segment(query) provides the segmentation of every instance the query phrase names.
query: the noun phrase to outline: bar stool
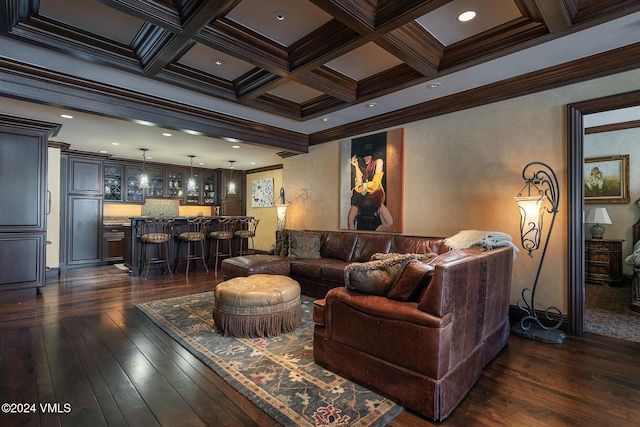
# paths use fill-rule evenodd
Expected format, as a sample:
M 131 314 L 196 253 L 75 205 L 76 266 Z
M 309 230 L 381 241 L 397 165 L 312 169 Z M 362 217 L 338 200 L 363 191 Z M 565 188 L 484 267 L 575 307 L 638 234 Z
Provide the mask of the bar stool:
M 190 263 L 191 260 L 201 260 L 206 271 L 209 272 L 204 257 L 204 243 L 210 219 L 211 218 L 197 217 L 192 219 L 187 219 L 187 231 L 182 232 L 177 235 L 179 241 L 178 252 L 177 250 L 178 257 L 176 264 L 176 273 L 177 271 L 181 260 L 186 260 L 186 275 L 188 275 Z M 187 246 L 187 255 L 184 257 L 180 256 L 181 248 L 185 242 Z M 200 248 L 199 255 L 197 249 L 198 245 Z
M 239 247 L 237 253 L 239 256 L 243 255 L 244 240 L 248 241 L 247 242 L 247 254 L 255 254 L 254 238 L 256 234 L 257 227 L 260 220 L 253 217 L 245 217 L 237 220 L 238 230 L 234 231 L 234 236 L 239 239 Z
M 139 237 L 142 244 L 142 248 L 141 255 L 142 257 L 140 270 L 138 274 L 143 270 L 146 262 L 147 269 L 145 279 L 148 279 L 150 265 L 154 263 L 161 263 L 161 270 L 164 275 L 165 263 L 170 275 L 172 275 L 171 269 L 169 263 L 169 249 L 168 245 L 171 238 L 174 219 L 167 219 L 162 217 L 158 217 L 153 219 L 148 219 L 142 224 Z M 156 256 L 152 256 L 155 248 Z
M 210 249 L 207 264 L 210 264 L 211 259 L 215 254 L 214 272 L 217 273 L 218 261 L 220 256 L 226 256 L 222 252 L 220 245 L 222 242 L 222 249 L 224 249 L 224 244 L 226 241 L 228 248 L 228 257 L 232 257 L 232 240 L 234 237 L 234 228 L 236 220 L 232 218 L 220 218 L 217 222 L 217 230 L 214 231 L 210 231 L 208 235 L 210 239 Z M 215 252 L 213 249 L 213 244 L 215 240 Z

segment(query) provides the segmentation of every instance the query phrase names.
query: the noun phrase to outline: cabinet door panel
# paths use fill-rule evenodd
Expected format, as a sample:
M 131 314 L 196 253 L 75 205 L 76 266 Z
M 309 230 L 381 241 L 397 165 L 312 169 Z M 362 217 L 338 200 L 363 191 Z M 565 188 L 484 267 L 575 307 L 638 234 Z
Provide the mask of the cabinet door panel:
M 8 290 L 37 287 L 44 285 L 45 258 L 45 233 L 7 233 L 5 234 L 0 234 L 0 290 Z
M 47 172 L 46 159 L 46 146 L 41 139 L 25 135 L 4 133 L 0 133 L 0 184 L 0 202 L 3 206 L 0 210 L 0 231 L 18 232 L 23 231 L 44 231 L 46 227 L 45 217 L 46 207 L 46 176 Z
M 78 159 L 70 158 L 68 193 L 72 194 L 103 195 L 103 167 L 102 162 L 82 159 Z
M 102 202 L 101 198 L 71 196 L 69 200 L 69 226 L 71 230 L 69 242 L 69 255 L 68 264 L 74 264 L 100 261 L 100 255 L 102 222 Z

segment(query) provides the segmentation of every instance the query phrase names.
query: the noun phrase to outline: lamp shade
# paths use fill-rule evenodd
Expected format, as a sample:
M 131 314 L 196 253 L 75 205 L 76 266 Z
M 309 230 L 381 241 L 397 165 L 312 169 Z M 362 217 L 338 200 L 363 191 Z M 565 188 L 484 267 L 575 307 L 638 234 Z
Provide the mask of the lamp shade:
M 514 198 L 520 207 L 523 218 L 526 218 L 526 223 L 531 223 L 538 224 L 538 222 L 541 206 L 545 199 L 544 196 L 520 196 Z
M 606 208 L 595 208 L 589 211 L 585 223 L 605 224 L 612 224 L 611 220 L 608 213 Z

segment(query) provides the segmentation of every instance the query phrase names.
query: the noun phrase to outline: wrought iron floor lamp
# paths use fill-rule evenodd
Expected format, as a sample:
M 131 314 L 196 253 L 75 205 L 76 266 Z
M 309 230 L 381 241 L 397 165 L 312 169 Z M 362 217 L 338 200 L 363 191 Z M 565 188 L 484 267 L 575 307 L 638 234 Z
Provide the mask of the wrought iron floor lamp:
M 566 337 L 565 333 L 559 329 L 562 323 L 563 316 L 561 310 L 556 306 L 547 307 L 544 312 L 545 324 L 539 318 L 534 306 L 536 290 L 541 270 L 545 257 L 549 240 L 558 210 L 559 196 L 559 184 L 555 173 L 547 164 L 540 162 L 531 162 L 524 167 L 522 176 L 525 181 L 525 185 L 516 198 L 520 208 L 521 221 L 520 225 L 521 243 L 524 249 L 528 250 L 529 256 L 540 247 L 540 240 L 543 233 L 543 219 L 545 211 L 552 215 L 551 221 L 532 288 L 526 288 L 522 290 L 522 301 L 518 300 L 518 307 L 526 313 L 518 324 L 514 325 L 511 329 L 514 334 L 519 336 L 538 340 L 549 343 L 562 343 Z M 522 195 L 526 188 L 527 195 Z

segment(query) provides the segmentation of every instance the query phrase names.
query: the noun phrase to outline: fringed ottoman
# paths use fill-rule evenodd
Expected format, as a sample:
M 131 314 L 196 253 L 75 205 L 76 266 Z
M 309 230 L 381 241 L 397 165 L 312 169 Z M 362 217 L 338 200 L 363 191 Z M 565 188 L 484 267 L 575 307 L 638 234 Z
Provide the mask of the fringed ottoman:
M 290 332 L 296 329 L 302 323 L 301 314 L 300 289 L 299 283 L 287 276 L 262 274 L 258 274 L 245 277 L 236 277 L 221 283 L 214 290 L 215 299 L 213 310 L 213 319 L 216 324 L 226 335 L 230 334 L 237 337 L 271 337 L 276 336 L 283 332 Z

